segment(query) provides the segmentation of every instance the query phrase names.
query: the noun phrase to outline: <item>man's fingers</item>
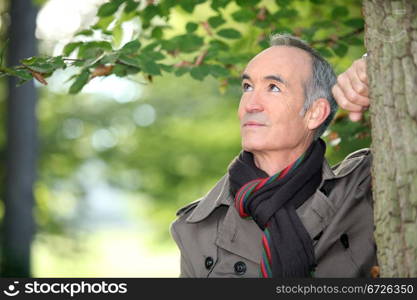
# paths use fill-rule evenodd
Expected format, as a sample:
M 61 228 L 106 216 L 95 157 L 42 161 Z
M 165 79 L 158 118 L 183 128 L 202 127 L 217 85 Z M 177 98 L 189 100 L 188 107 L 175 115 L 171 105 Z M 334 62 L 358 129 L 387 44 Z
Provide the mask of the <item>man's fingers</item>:
M 339 75 L 337 79 L 337 86 L 341 89 L 343 93 L 345 98 L 350 102 L 357 105 L 364 107 L 370 106 L 369 105 L 369 99 L 366 97 L 361 95 L 355 91 L 349 78 L 347 74 L 343 73 L 344 74 Z
M 357 77 L 365 84 L 368 85 L 368 78 L 366 68 L 366 60 L 365 58 L 361 58 L 361 59 L 355 61 L 353 65 L 355 66 L 356 72 Z
M 351 112 L 362 112 L 363 108 L 361 105 L 356 104 L 352 102 L 347 98 L 342 90 L 339 85 L 340 84 L 336 84 L 332 89 L 333 94 L 336 100 L 340 107 Z
M 359 77 L 357 72 L 352 72 L 348 74 L 351 85 L 352 86 L 354 91 L 360 95 L 366 97 L 368 97 L 368 85 L 363 82 Z M 367 105 L 369 105 L 369 98 L 368 101 Z
M 362 116 L 362 112 L 353 112 L 349 113 L 349 116 L 350 120 L 355 122 L 361 120 Z

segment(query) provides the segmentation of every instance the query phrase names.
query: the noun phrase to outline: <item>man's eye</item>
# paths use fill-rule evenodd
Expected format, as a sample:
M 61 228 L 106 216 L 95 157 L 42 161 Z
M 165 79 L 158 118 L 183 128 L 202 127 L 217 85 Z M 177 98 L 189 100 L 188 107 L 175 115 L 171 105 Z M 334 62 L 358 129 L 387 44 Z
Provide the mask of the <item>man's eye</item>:
M 243 91 L 247 92 L 248 91 L 252 91 L 253 89 L 251 85 L 247 83 L 243 83 L 242 86 Z
M 278 87 L 274 84 L 270 84 L 269 87 L 270 90 L 274 92 L 279 92 L 281 91 L 279 87 Z

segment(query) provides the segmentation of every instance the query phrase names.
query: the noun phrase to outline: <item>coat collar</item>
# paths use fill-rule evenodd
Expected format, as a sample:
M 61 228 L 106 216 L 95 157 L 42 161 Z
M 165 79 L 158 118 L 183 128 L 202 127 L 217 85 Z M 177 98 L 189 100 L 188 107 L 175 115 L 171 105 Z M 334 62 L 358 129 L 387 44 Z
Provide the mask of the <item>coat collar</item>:
M 216 184 L 214 188 L 207 193 L 207 195 L 202 198 L 197 206 L 189 216 L 186 220 L 189 223 L 195 223 L 199 222 L 203 220 L 211 214 L 213 210 L 221 205 L 225 205 L 230 206 L 234 200 L 229 191 L 230 187 L 229 180 L 229 176 L 227 172 Z M 322 173 L 323 177 L 322 181 L 321 186 L 325 180 L 330 180 L 336 177 L 331 168 L 326 160 L 324 160 L 323 163 Z

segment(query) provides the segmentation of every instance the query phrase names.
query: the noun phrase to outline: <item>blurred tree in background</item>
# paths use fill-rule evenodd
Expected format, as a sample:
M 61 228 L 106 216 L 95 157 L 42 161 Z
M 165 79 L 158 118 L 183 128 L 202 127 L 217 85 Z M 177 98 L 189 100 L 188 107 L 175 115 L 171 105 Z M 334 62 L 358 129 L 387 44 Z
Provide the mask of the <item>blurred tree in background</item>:
M 30 276 L 30 249 L 35 227 L 32 213 L 34 204 L 34 200 L 32 188 L 36 175 L 37 128 L 35 112 L 37 94 L 32 81 L 20 88 L 16 87 L 17 77 L 8 77 L 8 92 L 5 118 L 6 122 L 6 135 L 7 143 L 5 149 L 5 185 L 3 190 L 5 209 L 3 224 L 3 235 L 1 269 L 3 276 Z M 37 54 L 36 47 L 35 30 L 37 10 L 29 0 L 15 0 L 10 3 L 10 23 L 7 36 L 9 43 L 7 59 L 11 64 L 18 64 L 19 60 Z M 6 48 L 2 47 L 5 53 Z
M 229 163 L 240 150 L 239 126 L 236 113 L 240 92 L 240 73 L 250 58 L 268 45 L 269 34 L 280 32 L 288 32 L 307 40 L 335 66 L 337 72 L 341 72 L 365 52 L 363 45 L 363 24 L 360 1 L 297 0 L 203 1 L 152 1 L 114 0 L 101 5 L 104 1 L 74 1 L 64 9 L 62 1 L 36 1 L 40 6 L 37 34 L 42 56 L 24 60 L 21 64 L 8 67 L 3 63 L 0 72 L 18 77 L 24 83 L 34 77 L 41 83 L 49 82 L 46 87 L 39 87 L 40 101 L 37 110 L 39 126 L 39 149 L 38 178 L 34 187 L 36 202 L 35 214 L 38 230 L 32 251 L 34 276 L 176 276 L 167 264 L 175 256 L 161 257 L 175 250 L 167 230 L 178 208 L 204 195 L 226 170 Z M 331 163 L 336 163 L 349 153 L 370 144 L 368 116 L 358 123 L 349 122 L 346 112 L 340 111 L 325 138 L 328 143 L 327 156 Z M 160 264 L 154 272 L 143 264 L 151 252 Z M 4 165 L 5 135 L 0 131 L 0 154 Z M 71 15 L 71 10 L 88 4 L 95 9 L 77 11 L 77 18 Z M 59 15 L 59 9 L 78 23 L 66 23 L 65 15 Z M 55 6 L 56 10 L 54 19 L 45 16 Z M 0 112 L 4 117 L 5 103 L 3 98 L 0 103 Z M 150 251 L 140 252 L 139 244 L 145 244 Z M 57 34 L 61 27 L 68 31 L 66 36 Z M 3 20 L 1 30 L 8 23 Z

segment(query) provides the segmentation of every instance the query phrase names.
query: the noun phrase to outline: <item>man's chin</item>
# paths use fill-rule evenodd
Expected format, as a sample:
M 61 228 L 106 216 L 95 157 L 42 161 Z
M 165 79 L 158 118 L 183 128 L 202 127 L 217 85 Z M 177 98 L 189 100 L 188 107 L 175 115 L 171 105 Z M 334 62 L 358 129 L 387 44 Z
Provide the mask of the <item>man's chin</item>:
M 242 142 L 242 149 L 248 152 L 253 152 L 262 151 L 264 150 L 264 146 L 263 143 L 258 143 L 251 141 L 252 142 L 248 142 L 244 141 L 246 142 Z

